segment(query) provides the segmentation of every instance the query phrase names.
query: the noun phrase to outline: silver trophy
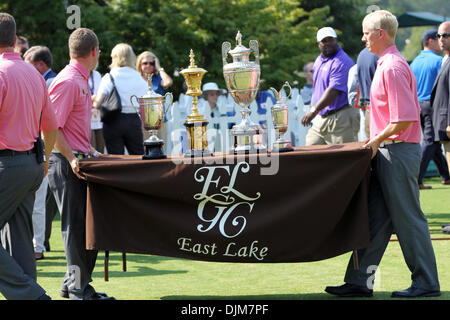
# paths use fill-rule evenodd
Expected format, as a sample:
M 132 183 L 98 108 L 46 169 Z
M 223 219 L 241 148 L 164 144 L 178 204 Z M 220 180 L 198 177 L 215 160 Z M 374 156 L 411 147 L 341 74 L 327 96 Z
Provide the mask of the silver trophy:
M 159 130 L 165 117 L 173 102 L 173 97 L 172 93 L 167 93 L 163 96 L 157 93 L 152 90 L 151 75 L 148 78 L 149 90 L 143 97 L 139 97 L 132 95 L 129 100 L 133 106 L 133 97 L 138 101 L 139 107 L 139 111 L 138 115 L 140 116 L 144 129 L 150 132 L 150 136 L 144 143 L 145 152 L 142 159 L 146 160 L 157 159 L 162 159 L 167 158 L 162 149 L 164 141 L 157 136 Z M 166 100 L 170 101 L 165 112 L 164 111 L 164 105 Z
M 288 107 L 285 102 L 283 105 L 281 92 L 284 87 L 288 87 L 290 91 L 286 98 L 286 101 L 290 97 L 292 93 L 292 89 L 287 80 L 278 93 L 274 88 L 270 88 L 274 94 L 277 100 L 276 104 L 271 109 L 274 128 L 276 131 L 276 139 L 272 146 L 272 152 L 282 152 L 293 151 L 292 145 L 290 141 L 283 137 L 287 131 L 288 127 Z
M 261 141 L 261 130 L 260 126 L 252 122 L 249 116 L 250 112 L 249 107 L 256 97 L 259 88 L 260 76 L 259 54 L 258 43 L 256 40 L 250 40 L 248 49 L 242 45 L 242 34 L 238 31 L 236 38 L 237 45 L 232 51 L 230 42 L 224 42 L 222 45 L 223 71 L 226 84 L 229 92 L 236 103 L 241 107 L 242 121 L 231 129 L 231 133 L 233 146 L 230 153 L 234 154 L 239 153 L 251 153 L 266 152 L 266 147 Z M 233 57 L 233 63 L 227 63 L 228 52 Z M 249 60 L 249 55 L 253 51 L 255 58 L 255 62 Z

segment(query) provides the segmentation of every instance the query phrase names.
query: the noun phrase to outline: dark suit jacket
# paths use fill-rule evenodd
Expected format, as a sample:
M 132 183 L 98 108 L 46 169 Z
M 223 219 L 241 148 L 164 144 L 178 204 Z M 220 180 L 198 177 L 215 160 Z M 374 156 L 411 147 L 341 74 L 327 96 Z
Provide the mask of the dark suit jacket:
M 447 136 L 446 131 L 446 127 L 450 125 L 450 59 L 449 57 L 441 69 L 434 83 L 431 96 L 431 104 L 433 111 L 433 122 L 435 137 L 435 141 L 448 141 L 450 140 Z
M 46 82 L 47 88 L 49 88 L 52 81 L 53 81 L 57 74 L 52 70 L 50 68 L 50 71 L 46 74 L 44 78 Z

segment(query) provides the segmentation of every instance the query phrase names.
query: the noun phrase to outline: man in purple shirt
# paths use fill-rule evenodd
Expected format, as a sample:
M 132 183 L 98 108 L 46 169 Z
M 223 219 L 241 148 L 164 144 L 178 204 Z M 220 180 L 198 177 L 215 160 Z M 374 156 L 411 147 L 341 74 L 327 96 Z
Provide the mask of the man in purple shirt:
M 313 106 L 310 111 L 306 113 L 302 120 L 302 125 L 308 126 L 317 115 L 321 115 L 314 122 L 306 137 L 306 145 L 336 144 L 357 141 L 357 136 L 359 129 L 359 112 L 354 108 L 349 105 L 347 95 L 347 84 L 349 69 L 355 64 L 352 60 L 342 49 L 338 44 L 336 32 L 331 27 L 324 27 L 317 32 L 317 41 L 321 53 L 317 58 L 314 64 L 314 81 L 313 85 L 314 89 L 311 104 Z

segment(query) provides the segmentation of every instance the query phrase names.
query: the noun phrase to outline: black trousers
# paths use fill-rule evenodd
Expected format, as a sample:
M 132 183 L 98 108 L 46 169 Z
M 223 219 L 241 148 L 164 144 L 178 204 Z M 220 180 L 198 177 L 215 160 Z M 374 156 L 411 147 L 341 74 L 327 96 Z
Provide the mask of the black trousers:
M 67 271 L 62 284 L 62 291 L 68 292 L 71 299 L 84 299 L 89 297 L 96 292 L 89 284 L 92 280 L 91 276 L 94 269 L 98 251 L 94 250 L 86 250 L 86 205 L 87 183 L 76 176 L 73 172 L 69 163 L 63 155 L 58 153 L 52 153 L 49 160 L 49 171 L 48 175 L 49 185 L 54 196 L 59 210 L 61 214 L 61 227 L 67 263 Z
M 433 160 L 438 170 L 440 176 L 443 181 L 450 180 L 449 169 L 446 160 L 442 151 L 442 147 L 440 143 L 434 140 L 434 131 L 432 121 L 432 111 L 430 101 L 424 101 L 420 102 L 421 112 L 420 114 L 422 131 L 423 135 L 422 148 L 422 157 L 419 174 L 418 181 L 419 184 L 422 184 L 423 177 L 424 177 L 430 161 Z
M 108 154 L 124 154 L 124 146 L 130 155 L 140 155 L 144 154 L 143 139 L 142 126 L 140 118 L 136 113 L 130 114 L 121 113 L 119 117 L 112 122 L 103 124 L 103 133 L 106 147 Z

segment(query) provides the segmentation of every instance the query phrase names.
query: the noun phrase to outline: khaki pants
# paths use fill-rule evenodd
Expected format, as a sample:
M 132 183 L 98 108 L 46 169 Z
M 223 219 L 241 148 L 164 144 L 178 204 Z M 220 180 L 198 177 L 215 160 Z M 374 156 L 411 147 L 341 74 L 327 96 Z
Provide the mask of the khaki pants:
M 446 142 L 442 142 L 444 148 L 446 160 L 449 168 L 450 170 L 450 141 L 444 141 Z
M 306 138 L 306 145 L 315 145 L 338 144 L 358 141 L 358 134 L 360 127 L 360 117 L 358 109 L 351 106 L 347 106 L 335 113 L 326 117 L 318 116 L 315 119 L 312 127 L 308 131 Z

